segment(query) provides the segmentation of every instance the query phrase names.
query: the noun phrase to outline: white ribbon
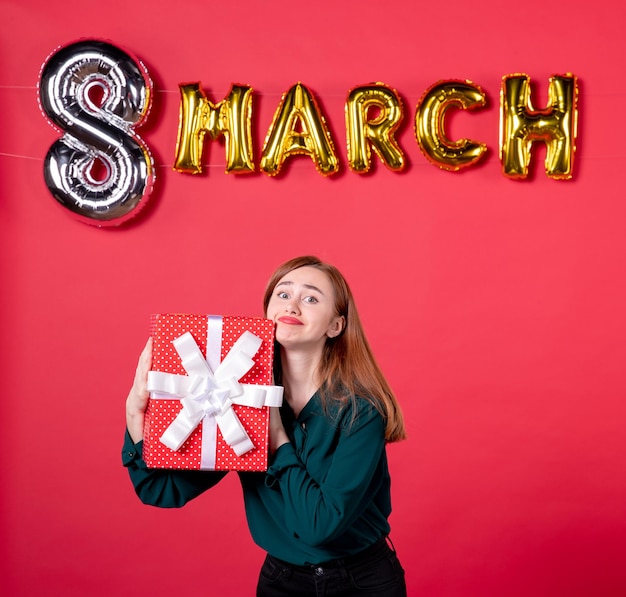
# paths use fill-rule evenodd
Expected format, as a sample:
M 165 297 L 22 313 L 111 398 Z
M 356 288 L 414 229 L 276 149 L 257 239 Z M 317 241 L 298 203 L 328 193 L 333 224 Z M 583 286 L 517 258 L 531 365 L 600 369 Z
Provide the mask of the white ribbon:
M 257 408 L 265 406 L 278 406 L 282 405 L 283 387 L 243 384 L 237 381 L 254 366 L 253 357 L 261 346 L 262 340 L 250 332 L 245 330 L 213 372 L 191 334 L 187 332 L 172 342 L 188 375 L 179 375 L 154 371 L 148 373 L 148 390 L 154 399 L 180 399 L 183 408 L 161 437 L 160 441 L 172 450 L 177 451 L 201 422 L 203 426 L 203 437 L 201 455 L 201 468 L 211 470 L 215 468 L 217 426 L 226 442 L 238 457 L 253 449 L 254 445 L 231 406 L 237 404 Z M 219 328 L 221 345 L 221 322 Z

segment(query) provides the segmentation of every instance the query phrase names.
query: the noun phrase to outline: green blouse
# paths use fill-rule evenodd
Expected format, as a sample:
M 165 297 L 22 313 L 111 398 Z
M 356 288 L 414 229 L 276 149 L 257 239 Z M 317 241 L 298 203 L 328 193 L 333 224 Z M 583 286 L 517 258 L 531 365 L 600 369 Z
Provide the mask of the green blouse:
M 367 400 L 357 398 L 356 407 L 348 406 L 340 411 L 335 407 L 324 413 L 319 395 L 315 394 L 297 418 L 286 403 L 281 409 L 281 414 L 290 442 L 280 447 L 271 458 L 267 473 L 238 472 L 243 489 L 247 520 L 254 541 L 274 557 L 299 565 L 319 563 L 359 552 L 389 533 L 388 517 L 391 511 L 390 482 L 385 447 L 383 418 Z M 149 469 L 142 459 L 142 441 L 134 445 L 127 431 L 121 456 L 138 496 L 144 503 L 161 507 L 180 507 L 219 482 L 227 472 Z

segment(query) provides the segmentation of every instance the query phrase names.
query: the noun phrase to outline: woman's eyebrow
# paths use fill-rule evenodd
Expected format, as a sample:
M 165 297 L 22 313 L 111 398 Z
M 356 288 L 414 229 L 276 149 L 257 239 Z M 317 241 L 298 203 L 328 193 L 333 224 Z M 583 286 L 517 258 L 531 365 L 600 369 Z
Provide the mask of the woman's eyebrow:
M 317 292 L 321 295 L 324 296 L 324 294 L 319 288 L 314 285 L 305 283 L 305 284 L 301 285 L 305 288 L 316 291 Z M 275 286 L 277 287 L 282 286 L 284 285 L 293 286 L 294 282 L 287 280 L 285 280 L 280 282 Z

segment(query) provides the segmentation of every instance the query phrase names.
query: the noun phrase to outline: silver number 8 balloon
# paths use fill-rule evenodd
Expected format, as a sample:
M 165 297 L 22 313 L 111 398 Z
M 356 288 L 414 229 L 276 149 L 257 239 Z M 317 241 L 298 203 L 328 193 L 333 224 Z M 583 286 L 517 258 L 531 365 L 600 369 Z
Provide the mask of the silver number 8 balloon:
M 147 147 L 134 131 L 147 117 L 152 99 L 152 83 L 147 71 L 140 62 L 112 44 L 98 40 L 82 40 L 56 50 L 44 63 L 39 80 L 39 98 L 42 109 L 54 126 L 65 134 L 50 147 L 44 163 L 44 177 L 49 190 L 57 201 L 84 222 L 100 226 L 120 224 L 138 213 L 152 191 L 155 177 L 153 159 Z

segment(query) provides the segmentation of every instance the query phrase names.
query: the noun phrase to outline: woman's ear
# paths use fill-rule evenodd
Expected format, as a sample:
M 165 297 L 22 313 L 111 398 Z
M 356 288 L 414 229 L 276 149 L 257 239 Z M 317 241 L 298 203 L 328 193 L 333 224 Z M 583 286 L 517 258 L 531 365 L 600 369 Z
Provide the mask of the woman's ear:
M 335 338 L 341 334 L 345 327 L 345 316 L 336 316 L 331 323 L 327 331 L 327 336 L 330 338 Z

